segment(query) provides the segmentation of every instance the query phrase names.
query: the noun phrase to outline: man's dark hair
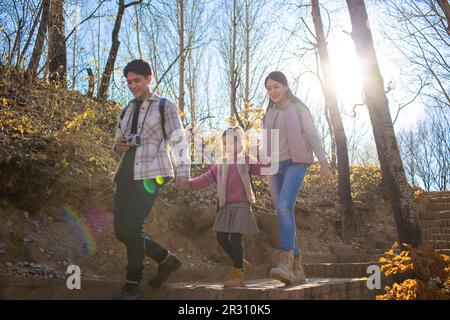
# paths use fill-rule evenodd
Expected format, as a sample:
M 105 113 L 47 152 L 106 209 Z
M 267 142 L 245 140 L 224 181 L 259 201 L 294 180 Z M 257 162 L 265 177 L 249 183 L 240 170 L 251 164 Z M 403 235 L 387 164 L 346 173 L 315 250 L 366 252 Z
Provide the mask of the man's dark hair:
M 151 76 L 152 74 L 150 66 L 148 63 L 140 59 L 137 59 L 132 61 L 127 64 L 123 71 L 124 76 L 127 77 L 128 72 L 132 71 L 133 72 L 144 76 L 145 77 Z

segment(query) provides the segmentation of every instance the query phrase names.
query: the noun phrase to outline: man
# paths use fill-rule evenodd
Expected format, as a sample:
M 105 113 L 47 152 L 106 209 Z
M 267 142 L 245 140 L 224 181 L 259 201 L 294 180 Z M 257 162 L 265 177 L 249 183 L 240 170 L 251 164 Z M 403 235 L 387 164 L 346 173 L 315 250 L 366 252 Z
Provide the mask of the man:
M 157 197 L 161 186 L 171 180 L 175 175 L 173 168 L 175 166 L 177 186 L 184 188 L 189 184 L 190 164 L 188 145 L 176 106 L 168 100 L 163 100 L 156 94 L 151 92 L 150 87 L 152 78 L 149 64 L 142 60 L 133 60 L 124 69 L 124 75 L 127 79 L 128 87 L 135 98 L 129 102 L 127 106 L 118 116 L 116 129 L 114 151 L 123 155 L 114 176 L 117 187 L 115 198 L 114 223 L 116 238 L 126 246 L 128 263 L 126 283 L 121 292 L 115 299 L 137 300 L 140 295 L 140 282 L 142 277 L 144 256 L 149 256 L 159 264 L 157 276 L 149 281 L 150 286 L 158 287 L 167 279 L 170 274 L 181 266 L 180 260 L 172 253 L 154 241 L 144 230 L 148 216 Z M 171 149 L 172 157 L 168 154 Z M 176 154 L 175 149 L 180 151 Z

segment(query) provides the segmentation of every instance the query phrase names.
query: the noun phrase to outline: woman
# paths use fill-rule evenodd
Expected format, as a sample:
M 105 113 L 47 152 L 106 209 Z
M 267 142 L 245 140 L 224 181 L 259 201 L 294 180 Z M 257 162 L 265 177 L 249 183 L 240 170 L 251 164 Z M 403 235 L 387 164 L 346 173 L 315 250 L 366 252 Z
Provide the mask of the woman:
M 277 212 L 281 243 L 279 263 L 277 267 L 271 269 L 270 276 L 287 284 L 295 283 L 301 284 L 306 282 L 300 252 L 298 247 L 294 214 L 294 207 L 306 173 L 309 165 L 314 162 L 313 151 L 320 163 L 322 179 L 326 179 L 329 175 L 327 160 L 309 110 L 292 92 L 289 87 L 286 76 L 278 71 L 270 73 L 265 80 L 265 85 L 269 98 L 269 104 L 262 124 L 269 138 L 272 129 L 278 129 L 279 135 L 279 141 L 267 141 L 269 146 L 279 142 L 278 152 L 270 154 L 272 163 L 278 162 L 278 172 L 274 175 L 269 176 L 269 186 L 272 199 Z M 269 147 L 269 151 L 275 149 Z

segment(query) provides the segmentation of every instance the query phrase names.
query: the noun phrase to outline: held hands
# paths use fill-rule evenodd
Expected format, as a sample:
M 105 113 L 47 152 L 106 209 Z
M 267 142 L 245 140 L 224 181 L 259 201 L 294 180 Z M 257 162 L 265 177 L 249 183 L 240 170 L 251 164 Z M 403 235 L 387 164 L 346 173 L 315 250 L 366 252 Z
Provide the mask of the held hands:
M 189 191 L 190 187 L 189 179 L 186 177 L 177 177 L 175 181 L 176 182 L 176 186 L 181 189 L 187 191 Z
M 122 138 L 123 139 L 117 139 L 115 142 L 114 150 L 117 152 L 122 153 L 128 150 L 129 148 L 129 147 L 126 142 L 126 139 Z
M 320 165 L 320 174 L 321 182 L 324 183 L 328 182 L 330 176 L 330 172 L 328 168 L 328 163 L 326 162 L 321 162 Z

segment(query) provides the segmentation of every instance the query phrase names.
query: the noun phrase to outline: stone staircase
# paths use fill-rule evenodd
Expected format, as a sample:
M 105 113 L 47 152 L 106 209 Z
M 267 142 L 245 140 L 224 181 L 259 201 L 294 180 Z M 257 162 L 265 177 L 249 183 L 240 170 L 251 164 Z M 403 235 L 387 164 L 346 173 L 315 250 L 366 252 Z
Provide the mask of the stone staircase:
M 418 218 L 422 229 L 423 242 L 432 244 L 437 253 L 450 255 L 450 192 L 430 192 L 425 194 L 426 200 L 426 210 L 419 212 Z
M 372 250 L 356 250 L 350 254 L 344 254 L 337 252 L 333 255 L 304 255 L 304 262 L 305 272 L 308 279 L 306 284 L 286 286 L 277 281 L 266 278 L 268 271 L 256 268 L 251 272 L 245 288 L 230 288 L 224 289 L 220 282 L 226 272 L 227 268 L 212 271 L 208 281 L 184 283 L 181 279 L 192 278 L 182 267 L 172 278 L 172 282 L 156 290 L 143 285 L 143 295 L 145 299 L 170 300 L 270 300 L 288 300 L 292 299 L 307 300 L 337 299 L 341 300 L 364 299 L 374 299 L 376 294 L 381 294 L 380 290 L 371 290 L 367 288 L 367 281 L 363 278 L 368 276 L 367 269 L 370 265 L 379 264 L 379 259 L 392 245 L 394 241 L 383 241 L 375 244 Z M 64 279 L 48 279 L 15 277 L 0 277 L 0 299 L 68 299 L 109 299 L 120 290 L 123 283 L 109 280 L 89 279 L 82 279 L 82 290 L 68 290 Z M 418 218 L 423 232 L 423 240 L 432 244 L 438 253 L 450 254 L 450 192 L 444 193 L 427 193 L 425 210 L 419 210 Z
M 228 273 L 229 267 L 221 266 L 214 270 L 203 270 L 201 277 L 198 271 L 190 270 L 186 267 L 179 269 L 170 279 L 170 283 L 157 290 L 143 285 L 143 295 L 145 299 L 170 300 L 242 300 L 290 300 L 294 299 L 305 300 L 348 300 L 373 299 L 378 292 L 367 288 L 367 280 L 362 278 L 367 276 L 366 271 L 369 265 L 377 264 L 379 255 L 371 254 L 354 254 L 348 255 L 338 254 L 336 255 L 304 255 L 304 262 L 305 272 L 307 276 L 307 283 L 303 285 L 294 285 L 286 286 L 280 282 L 266 278 L 269 272 L 262 266 L 254 266 L 249 274 L 248 280 L 245 288 L 230 288 L 224 289 L 220 281 Z M 67 290 L 65 279 L 48 279 L 19 276 L 0 277 L 0 299 L 103 299 L 108 300 L 118 293 L 123 283 L 106 279 L 86 279 L 82 277 L 81 284 L 81 290 Z M 184 279 L 209 279 L 206 281 L 195 281 L 187 283 Z
M 225 288 L 219 283 L 172 283 L 164 285 L 158 289 L 153 289 L 148 286 L 142 285 L 142 294 L 144 299 L 161 300 L 322 300 L 329 299 L 338 300 L 373 299 L 373 294 L 367 289 L 366 280 L 354 278 L 308 278 L 307 284 L 286 286 L 278 281 L 270 279 L 264 279 L 250 280 L 246 282 L 246 287 L 240 288 Z M 32 300 L 47 299 L 52 300 L 56 299 L 69 300 L 109 300 L 121 290 L 122 282 L 106 280 L 93 280 L 87 279 L 81 280 L 81 290 L 69 290 L 66 285 L 66 281 L 62 279 L 53 279 L 31 278 L 14 276 L 12 277 L 0 277 L 0 299 L 28 299 Z

